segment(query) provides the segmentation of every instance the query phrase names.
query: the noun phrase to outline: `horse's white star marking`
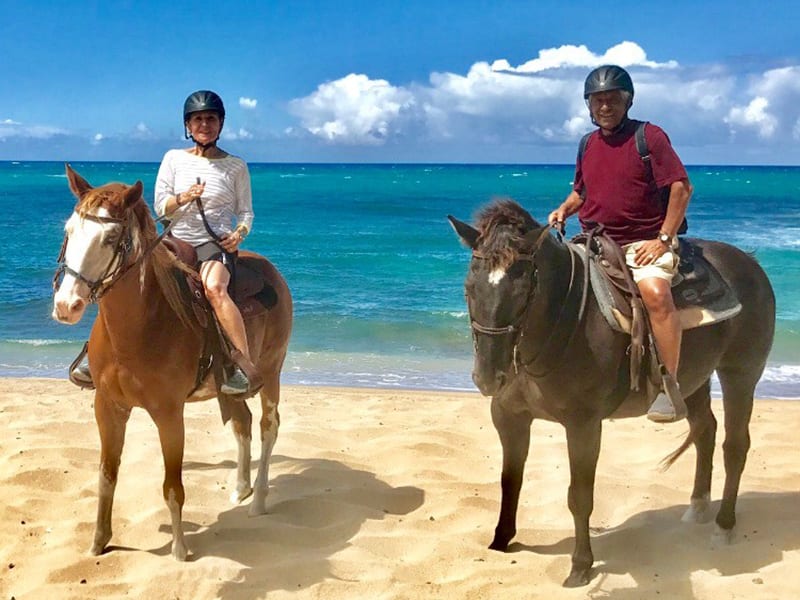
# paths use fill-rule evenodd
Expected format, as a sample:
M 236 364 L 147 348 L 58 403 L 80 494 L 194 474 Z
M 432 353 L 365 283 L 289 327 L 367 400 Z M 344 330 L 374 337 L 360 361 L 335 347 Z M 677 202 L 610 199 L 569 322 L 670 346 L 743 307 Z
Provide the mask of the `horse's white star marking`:
M 503 278 L 507 272 L 503 269 L 498 268 L 491 271 L 488 276 L 488 280 L 491 285 L 497 286 Z

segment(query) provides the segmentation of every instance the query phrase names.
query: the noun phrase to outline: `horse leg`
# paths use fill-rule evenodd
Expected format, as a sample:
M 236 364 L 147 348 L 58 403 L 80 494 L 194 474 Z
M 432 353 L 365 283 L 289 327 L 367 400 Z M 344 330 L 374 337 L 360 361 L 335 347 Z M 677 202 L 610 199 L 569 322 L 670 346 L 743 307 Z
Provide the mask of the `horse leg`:
M 112 536 L 112 530 L 111 519 L 114 495 L 125 437 L 126 427 L 130 414 L 130 410 L 121 408 L 117 405 L 103 398 L 99 390 L 95 395 L 95 416 L 99 431 L 101 447 L 99 476 L 98 480 L 98 503 L 94 538 L 90 551 L 91 555 L 100 555 L 105 549 Z
M 182 509 L 185 498 L 184 487 L 182 481 L 182 468 L 185 438 L 185 430 L 183 412 L 184 406 L 182 402 L 177 402 L 172 408 L 150 414 L 157 426 L 163 456 L 165 473 L 162 491 L 164 499 L 170 513 L 173 536 L 172 549 L 172 555 L 176 560 L 183 561 L 187 558 L 188 551 L 185 541 L 182 523 Z
M 694 443 L 696 451 L 696 462 L 694 484 L 690 499 L 690 505 L 682 517 L 683 522 L 704 523 L 710 519 L 710 493 L 717 422 L 710 408 L 710 380 L 706 380 L 695 392 L 685 399 L 688 411 L 688 422 L 692 431 L 697 432 L 694 436 Z
M 254 490 L 254 496 L 249 509 L 249 516 L 254 516 L 266 514 L 266 501 L 268 493 L 269 479 L 269 464 L 277 438 L 280 421 L 278 408 L 280 393 L 280 375 L 278 371 L 267 376 L 260 394 L 262 409 L 262 414 L 260 423 L 261 441 L 261 450 Z
M 593 496 L 596 468 L 599 454 L 602 428 L 601 420 L 566 424 L 567 442 L 571 477 L 568 495 L 568 504 L 573 517 L 575 533 L 575 546 L 572 556 L 572 566 L 570 574 L 562 584 L 566 587 L 578 587 L 589 583 L 593 558 L 589 534 L 589 518 L 593 509 Z
M 493 423 L 499 435 L 503 453 L 501 484 L 501 509 L 493 540 L 488 548 L 505 552 L 510 541 L 516 534 L 516 519 L 520 492 L 523 478 L 525 462 L 529 451 L 532 416 L 527 413 L 512 413 L 501 406 L 498 400 L 492 399 L 491 410 Z
M 234 401 L 229 403 L 231 412 L 232 428 L 237 446 L 237 462 L 236 485 L 230 496 L 230 501 L 234 504 L 239 504 L 252 494 L 251 477 L 251 462 L 252 414 L 245 402 Z
M 735 510 L 740 482 L 750 444 L 749 426 L 753 405 L 753 397 L 756 380 L 744 370 L 732 369 L 719 369 L 718 373 L 723 395 L 725 438 L 723 445 L 723 452 L 726 475 L 722 499 L 716 519 L 717 529 L 711 542 L 726 544 L 731 542 L 736 521 Z

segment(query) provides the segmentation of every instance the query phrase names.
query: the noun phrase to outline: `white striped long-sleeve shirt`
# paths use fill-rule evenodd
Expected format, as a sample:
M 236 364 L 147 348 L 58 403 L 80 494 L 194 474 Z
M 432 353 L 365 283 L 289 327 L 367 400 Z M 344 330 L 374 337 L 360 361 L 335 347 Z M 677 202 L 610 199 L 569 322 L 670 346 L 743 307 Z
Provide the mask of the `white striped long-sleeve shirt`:
M 155 212 L 163 217 L 167 201 L 170 197 L 185 191 L 199 179 L 206 185 L 201 200 L 209 226 L 218 235 L 230 233 L 236 225 L 242 225 L 251 230 L 253 218 L 251 183 L 248 167 L 242 159 L 229 154 L 223 158 L 211 159 L 195 155 L 185 150 L 169 150 L 163 158 L 158 171 L 155 188 Z M 171 231 L 175 236 L 196 246 L 212 239 L 205 227 L 196 204 L 192 202 L 177 210 L 172 216 L 175 223 Z

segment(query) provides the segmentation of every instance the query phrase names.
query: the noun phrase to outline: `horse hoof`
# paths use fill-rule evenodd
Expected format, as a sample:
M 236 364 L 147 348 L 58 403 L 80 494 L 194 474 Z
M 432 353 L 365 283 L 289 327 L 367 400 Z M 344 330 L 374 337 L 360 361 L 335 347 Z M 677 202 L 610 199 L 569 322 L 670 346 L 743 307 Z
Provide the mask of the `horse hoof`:
M 489 546 L 488 549 L 502 552 L 506 552 L 508 548 L 508 541 L 502 541 L 495 538 Z
M 248 512 L 248 517 L 255 517 L 262 516 L 268 513 L 264 502 L 257 502 L 253 501 L 250 505 Z
M 692 499 L 690 505 L 681 518 L 682 522 L 693 523 L 699 524 L 708 522 L 711 518 L 709 497 L 708 496 L 698 499 Z
M 188 550 L 185 544 L 181 544 L 175 543 L 172 548 L 172 556 L 176 561 L 183 562 L 187 560 Z
M 731 545 L 734 539 L 734 529 L 727 530 L 717 525 L 716 525 L 711 537 L 711 548 L 714 549 L 725 546 Z
M 111 538 L 111 535 L 101 535 L 99 536 L 95 536 L 93 543 L 90 550 L 90 554 L 94 556 L 98 556 L 104 553 L 107 545 Z
M 573 569 L 572 571 L 563 583 L 563 587 L 570 588 L 582 587 L 588 584 L 590 580 L 590 575 L 591 569 Z
M 241 489 L 237 489 L 230 494 L 230 502 L 235 505 L 239 504 L 249 497 L 253 491 L 251 487 Z
M 267 508 L 266 503 L 268 495 L 268 491 L 261 491 L 255 490 L 253 496 L 253 498 L 250 505 L 248 513 L 249 517 L 254 517 L 267 514 Z
M 488 549 L 504 552 L 507 551 L 509 543 L 516 536 L 516 529 L 512 528 L 510 531 L 502 529 L 500 525 L 498 525 L 495 530 L 494 537 Z
M 102 555 L 105 549 L 105 545 L 101 545 L 94 543 L 96 544 L 93 544 L 90 550 L 90 554 L 93 556 L 97 556 Z

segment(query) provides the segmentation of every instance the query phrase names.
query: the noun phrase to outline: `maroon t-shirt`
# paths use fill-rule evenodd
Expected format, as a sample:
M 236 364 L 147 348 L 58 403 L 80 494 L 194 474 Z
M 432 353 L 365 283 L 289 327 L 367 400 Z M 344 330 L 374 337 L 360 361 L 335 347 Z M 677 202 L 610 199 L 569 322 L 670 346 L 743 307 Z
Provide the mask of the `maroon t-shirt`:
M 653 239 L 657 237 L 665 216 L 666 207 L 661 201 L 661 189 L 688 177 L 686 170 L 673 148 L 666 134 L 661 128 L 648 123 L 645 127 L 645 137 L 651 158 L 652 178 L 635 145 L 635 130 L 638 122 L 630 119 L 620 131 L 605 137 L 597 130 L 588 139 L 581 162 L 577 164 L 573 189 L 585 198 L 579 212 L 579 218 L 584 231 L 598 224 L 603 224 L 608 235 L 620 245 L 646 239 Z

